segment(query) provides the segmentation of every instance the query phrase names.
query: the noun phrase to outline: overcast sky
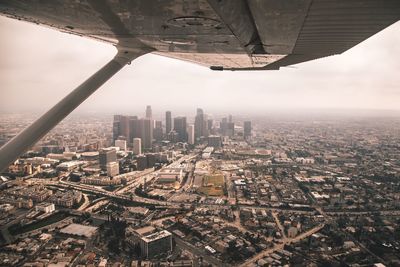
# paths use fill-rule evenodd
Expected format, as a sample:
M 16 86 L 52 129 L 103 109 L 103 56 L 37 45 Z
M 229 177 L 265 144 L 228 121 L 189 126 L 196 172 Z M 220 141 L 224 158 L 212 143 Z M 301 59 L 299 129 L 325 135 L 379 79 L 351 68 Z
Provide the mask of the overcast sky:
M 154 113 L 160 113 L 168 109 L 176 113 L 188 110 L 195 112 L 196 107 L 201 107 L 207 112 L 215 112 L 222 111 L 234 113 L 245 112 L 251 113 L 276 109 L 289 110 L 312 109 L 347 109 L 400 110 L 400 24 L 399 22 L 341 55 L 296 65 L 296 68 L 284 68 L 279 71 L 241 72 L 216 72 L 194 64 L 148 54 L 136 60 L 117 74 L 79 107 L 76 112 L 121 112 L 133 114 L 144 111 L 146 105 L 152 105 Z M 11 19 L 0 17 L 0 113 L 34 111 L 43 113 L 111 59 L 115 53 L 115 48 L 110 45 L 63 33 L 47 28 Z

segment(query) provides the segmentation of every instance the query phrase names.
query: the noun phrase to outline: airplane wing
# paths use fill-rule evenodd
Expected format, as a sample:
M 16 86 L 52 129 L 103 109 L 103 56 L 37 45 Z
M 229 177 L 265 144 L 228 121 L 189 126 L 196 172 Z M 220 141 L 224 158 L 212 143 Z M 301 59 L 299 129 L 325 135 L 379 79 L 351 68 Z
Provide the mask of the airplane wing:
M 268 70 L 341 53 L 356 45 L 400 19 L 400 0 L 227 0 L 49 0 L 15 0 L 13 1 L 0 1 L 0 14 L 19 19 L 51 27 L 61 31 L 91 38 L 127 48 L 136 49 L 151 49 L 157 54 L 193 62 L 220 70 Z
M 33 123 L 0 148 L 0 172 L 4 169 L 41 138 L 123 67 L 139 56 L 151 52 L 208 66 L 213 70 L 271 70 L 306 61 L 341 53 L 352 47 L 399 20 L 400 16 L 400 0 L 12 0 L 0 0 L 0 14 L 13 18 L 51 27 L 57 30 L 90 38 L 109 43 L 117 47 L 118 52 L 115 57 L 71 92 Z

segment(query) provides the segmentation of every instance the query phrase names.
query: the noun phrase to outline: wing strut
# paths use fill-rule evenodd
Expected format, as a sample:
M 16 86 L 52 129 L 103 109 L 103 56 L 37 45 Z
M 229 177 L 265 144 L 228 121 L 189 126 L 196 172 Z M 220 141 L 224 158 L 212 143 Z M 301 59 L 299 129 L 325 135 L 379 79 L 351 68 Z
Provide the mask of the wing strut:
M 22 154 L 26 151 L 44 136 L 61 121 L 109 79 L 127 64 L 136 58 L 146 53 L 145 51 L 135 52 L 137 51 L 126 51 L 119 49 L 117 55 L 103 67 L 84 82 L 38 119 L 0 148 L 0 171 L 4 170 Z

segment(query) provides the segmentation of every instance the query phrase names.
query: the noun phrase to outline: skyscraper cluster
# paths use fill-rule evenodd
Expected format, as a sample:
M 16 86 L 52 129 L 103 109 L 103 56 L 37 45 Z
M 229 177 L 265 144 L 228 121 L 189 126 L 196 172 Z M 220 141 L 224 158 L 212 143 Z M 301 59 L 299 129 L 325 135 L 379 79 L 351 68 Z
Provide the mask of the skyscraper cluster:
M 127 147 L 133 148 L 134 154 L 138 155 L 147 150 L 151 149 L 154 141 L 158 142 L 169 141 L 174 143 L 178 142 L 187 143 L 190 145 L 207 142 L 220 145 L 215 136 L 217 134 L 231 137 L 235 136 L 235 124 L 232 115 L 221 119 L 219 129 L 214 127 L 214 120 L 208 117 L 201 108 L 197 109 L 193 124 L 190 124 L 185 116 L 172 117 L 172 111 L 165 111 L 165 129 L 161 120 L 154 120 L 151 106 L 147 105 L 145 111 L 145 118 L 140 118 L 137 116 L 114 115 L 113 130 L 113 137 L 116 146 L 123 150 Z M 252 129 L 250 121 L 245 121 L 243 125 L 243 137 L 246 139 L 250 137 Z M 209 141 L 209 136 L 213 140 Z
M 141 144 L 143 149 L 150 149 L 152 145 L 153 139 L 154 122 L 152 118 L 152 114 L 151 107 L 147 105 L 146 112 L 146 118 L 139 118 L 135 116 L 115 115 L 113 125 L 113 137 L 114 141 L 118 139 L 125 139 L 129 145 L 133 145 L 134 138 L 141 138 Z

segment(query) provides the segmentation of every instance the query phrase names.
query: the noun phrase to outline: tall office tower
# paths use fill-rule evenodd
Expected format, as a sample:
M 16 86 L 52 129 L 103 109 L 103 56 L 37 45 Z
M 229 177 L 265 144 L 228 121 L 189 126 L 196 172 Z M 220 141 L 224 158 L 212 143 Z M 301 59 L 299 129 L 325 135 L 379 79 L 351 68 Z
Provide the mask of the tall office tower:
M 244 121 L 244 137 L 245 139 L 251 136 L 252 130 L 251 121 Z
M 111 177 L 113 177 L 119 174 L 119 163 L 117 162 L 111 162 L 106 165 L 107 175 Z
M 99 164 L 101 169 L 103 170 L 107 170 L 107 164 L 113 162 L 117 162 L 117 158 L 116 151 L 115 149 L 101 149 L 99 153 Z
M 175 143 L 179 141 L 179 136 L 177 132 L 173 130 L 169 132 L 167 136 L 167 138 L 170 142 Z
M 141 133 L 140 137 L 142 140 L 142 145 L 144 149 L 148 149 L 152 147 L 153 135 L 153 120 L 151 119 L 146 118 L 140 120 L 140 125 Z
M 156 160 L 156 155 L 158 154 L 154 153 L 148 153 L 146 154 L 147 164 L 147 168 L 151 168 L 155 166 Z
M 147 157 L 144 155 L 140 155 L 136 157 L 137 165 L 137 170 L 141 171 L 142 170 L 146 169 L 147 167 Z
M 192 124 L 188 126 L 188 143 L 192 145 L 195 143 L 195 128 L 193 124 Z
M 207 125 L 207 117 L 204 113 L 202 109 L 198 108 L 197 111 L 197 113 L 195 119 L 195 139 L 198 139 L 203 136 L 208 136 Z
M 160 121 L 156 121 L 154 130 L 153 135 L 154 135 L 154 139 L 157 141 L 162 141 L 163 137 L 163 133 L 162 122 Z
M 121 115 L 114 115 L 113 124 L 113 141 L 117 140 L 120 135 L 120 119 Z
M 171 111 L 166 111 L 166 132 L 167 136 L 168 134 L 172 129 L 172 122 Z
M 195 139 L 197 139 L 201 137 L 202 129 L 202 123 L 204 119 L 204 114 L 202 109 L 198 108 L 197 111 L 195 118 L 195 124 L 194 122 L 195 132 Z
M 113 141 L 117 140 L 120 136 L 124 136 L 125 138 L 129 140 L 130 136 L 130 128 L 129 126 L 130 120 L 132 117 L 133 116 L 115 115 L 114 114 L 113 129 Z
M 215 135 L 211 135 L 209 136 L 208 137 L 208 146 L 216 148 L 220 148 L 222 145 L 222 141 L 220 136 Z
M 117 139 L 116 141 L 115 139 L 115 146 L 120 148 L 121 150 L 126 151 L 127 149 L 127 144 L 126 140 Z
M 130 137 L 129 128 L 129 123 L 130 117 L 128 116 L 121 116 L 120 119 L 120 136 L 123 136 L 128 139 Z
M 178 141 L 182 142 L 186 142 L 187 140 L 187 134 L 186 130 L 187 126 L 186 121 L 186 117 L 178 117 L 174 118 L 174 131 L 176 131 L 178 135 Z
M 208 121 L 207 117 L 208 117 L 205 113 L 204 116 L 202 128 L 202 136 L 207 137 L 209 135 L 208 126 Z
M 129 139 L 129 143 L 133 142 L 133 139 L 136 138 L 140 138 L 141 136 L 140 122 L 137 116 L 132 116 L 129 122 L 130 135 L 128 141 Z
M 152 117 L 152 110 L 150 105 L 146 106 L 146 117 L 147 119 L 151 119 Z
M 228 118 L 228 122 L 230 123 L 234 122 L 233 121 L 232 115 L 229 115 Z
M 220 131 L 223 136 L 225 136 L 227 131 L 227 125 L 228 123 L 227 118 L 222 118 L 222 121 L 220 123 Z
M 234 122 L 228 122 L 227 125 L 226 135 L 230 137 L 233 137 L 234 135 L 234 130 L 235 126 Z
M 133 154 L 138 155 L 140 155 L 142 153 L 142 149 L 141 140 L 140 138 L 134 138 L 133 141 Z
M 153 139 L 153 129 L 154 123 L 152 119 L 138 119 L 134 118 L 130 120 L 130 140 L 132 140 L 135 138 L 140 138 L 141 140 L 141 144 L 143 149 L 151 148 Z
M 212 134 L 216 134 L 214 132 L 213 124 L 213 120 L 212 119 L 208 119 L 207 122 L 207 129 L 208 135 Z

